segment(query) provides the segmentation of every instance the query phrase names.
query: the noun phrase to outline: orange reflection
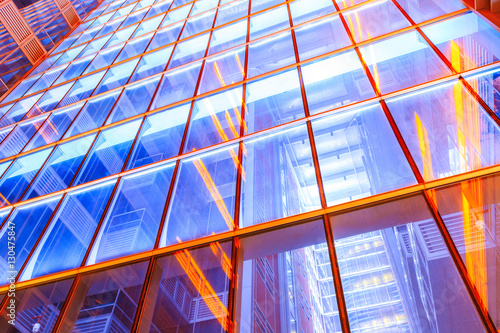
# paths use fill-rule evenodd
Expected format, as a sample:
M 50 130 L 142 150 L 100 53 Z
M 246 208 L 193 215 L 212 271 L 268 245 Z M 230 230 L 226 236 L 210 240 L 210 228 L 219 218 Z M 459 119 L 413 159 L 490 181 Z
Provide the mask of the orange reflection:
M 212 251 L 216 257 L 220 258 L 220 260 L 221 266 L 226 275 L 229 279 L 232 279 L 232 267 L 231 260 L 229 259 L 224 251 L 221 246 L 219 242 L 209 244 Z M 214 234 L 216 233 L 211 233 Z
M 0 198 L 3 202 L 2 201 L 1 206 L 11 205 L 10 204 L 10 203 L 0 192 Z
M 419 117 L 415 111 L 415 117 L 418 136 L 420 151 L 422 157 L 423 169 L 423 176 L 425 180 L 429 180 L 433 178 L 432 160 L 431 156 L 431 152 L 429 144 L 428 133 L 425 127 Z

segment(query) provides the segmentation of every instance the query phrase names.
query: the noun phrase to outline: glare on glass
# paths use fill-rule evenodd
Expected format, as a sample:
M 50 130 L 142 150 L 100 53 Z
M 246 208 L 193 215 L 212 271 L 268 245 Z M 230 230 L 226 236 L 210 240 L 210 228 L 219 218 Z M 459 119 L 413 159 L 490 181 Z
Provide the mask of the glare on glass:
M 244 68 L 245 62 L 245 48 L 241 47 L 222 54 L 207 58 L 203 70 L 198 90 L 198 94 L 202 94 L 243 80 L 245 76 L 245 72 Z
M 272 36 L 253 43 L 249 44 L 248 48 L 248 78 L 264 74 L 271 71 L 293 64 L 296 62 L 295 52 L 292 37 L 290 32 L 284 32 L 284 33 Z

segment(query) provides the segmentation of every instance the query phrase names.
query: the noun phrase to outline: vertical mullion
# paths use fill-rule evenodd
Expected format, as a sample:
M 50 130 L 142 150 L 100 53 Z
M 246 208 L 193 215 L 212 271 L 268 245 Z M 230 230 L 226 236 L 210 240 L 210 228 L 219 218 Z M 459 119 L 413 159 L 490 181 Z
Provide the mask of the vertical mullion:
M 137 306 L 136 312 L 133 321 L 131 332 L 139 332 L 141 321 L 143 317 L 143 310 L 146 303 L 146 299 L 148 296 L 150 290 L 151 282 L 156 265 L 157 261 L 157 257 L 151 257 L 150 260 L 146 275 Z

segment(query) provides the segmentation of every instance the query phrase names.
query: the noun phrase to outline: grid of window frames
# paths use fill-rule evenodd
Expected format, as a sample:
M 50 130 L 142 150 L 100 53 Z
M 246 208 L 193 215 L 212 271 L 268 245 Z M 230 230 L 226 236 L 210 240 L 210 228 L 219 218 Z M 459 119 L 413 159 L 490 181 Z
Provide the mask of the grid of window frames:
M 500 328 L 499 257 L 500 213 L 500 32 L 456 0 L 316 0 L 200 0 L 191 2 L 184 0 L 106 0 L 0 102 L 0 282 L 5 296 L 9 288 L 8 236 L 15 234 L 17 326 L 8 325 L 9 296 L 2 298 L 0 324 L 2 332 L 41 330 L 45 332 L 225 332 L 495 332 Z

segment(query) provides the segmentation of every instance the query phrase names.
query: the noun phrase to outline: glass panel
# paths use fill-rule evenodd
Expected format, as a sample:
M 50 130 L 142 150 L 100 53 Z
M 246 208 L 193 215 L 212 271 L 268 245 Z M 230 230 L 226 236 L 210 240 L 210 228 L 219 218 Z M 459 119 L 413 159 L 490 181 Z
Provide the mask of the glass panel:
M 121 267 L 83 276 L 76 287 L 77 293 L 69 306 L 65 317 L 63 320 L 61 330 L 65 332 L 104 332 L 108 333 L 115 332 L 131 332 L 132 327 L 148 266 L 148 261 L 132 265 Z
M 294 25 L 296 25 L 313 19 L 319 17 L 332 13 L 336 11 L 333 5 L 331 0 L 317 0 L 313 1 L 305 0 L 297 0 L 290 3 L 290 9 Z M 314 23 L 310 23 L 311 26 Z
M 67 188 L 70 184 L 77 170 L 95 138 L 94 134 L 73 141 L 67 142 L 56 147 L 42 170 L 26 193 L 23 198 L 25 200 Z
M 345 53 L 324 59 L 302 67 L 302 71 L 306 94 L 310 113 L 313 114 L 337 108 L 352 103 L 370 98 L 375 97 L 375 93 L 365 73 L 357 55 L 353 50 Z
M 138 27 L 131 38 L 136 38 L 134 37 L 140 36 L 155 30 L 158 28 L 162 20 L 164 15 L 158 15 L 158 16 L 142 22 Z
M 237 22 L 233 24 L 214 30 L 211 38 L 211 42 L 208 54 L 211 55 L 228 49 L 235 46 L 242 44 L 246 42 L 247 30 L 247 20 L 245 19 Z
M 118 45 L 117 47 L 110 48 L 102 51 L 97 54 L 96 54 L 94 59 L 84 72 L 83 74 L 86 74 L 103 68 L 112 64 L 118 54 L 122 48 L 122 45 Z
M 96 37 L 100 37 L 115 31 L 117 31 L 124 21 L 126 17 L 122 17 L 108 22 L 99 32 L 96 36 Z M 122 26 L 124 27 L 130 25 L 128 24 L 124 25 Z
M 145 10 L 139 10 L 135 12 L 133 12 L 128 16 L 126 18 L 121 26 L 123 28 L 135 23 L 137 23 L 144 19 L 145 15 L 148 13 L 148 9 L 143 9 Z
M 383 40 L 360 48 L 361 53 L 373 76 L 376 84 L 383 94 L 402 89 L 439 78 L 450 73 L 448 69 L 420 35 L 417 32 L 413 31 L 392 38 Z
M 176 23 L 187 18 L 192 6 L 191 5 L 187 5 L 168 12 L 164 20 L 160 26 L 164 27 L 173 23 Z M 184 25 L 184 22 L 182 22 L 182 25 Z
M 251 17 L 250 22 L 250 39 L 252 40 L 272 33 L 286 28 L 290 27 L 290 24 L 287 7 L 284 5 L 257 15 Z
M 146 112 L 150 104 L 157 86 L 160 79 L 160 75 L 155 77 L 142 81 L 137 84 L 128 86 L 120 97 L 110 116 L 106 122 L 108 124 L 121 120 Z
M 62 55 L 54 57 L 54 60 L 56 60 L 51 67 L 54 68 L 58 66 L 69 62 L 75 59 L 76 56 L 80 54 L 84 48 L 85 48 L 86 44 L 83 44 L 83 45 L 66 50 Z M 49 68 L 50 66 L 46 67 Z
M 175 164 L 164 166 L 122 178 L 119 186 L 95 242 L 92 250 L 87 261 L 88 265 L 152 249 L 155 244 L 165 205 Z
M 465 8 L 459 1 L 450 1 L 428 0 L 398 0 L 398 2 L 415 22 L 418 23 L 443 15 Z
M 423 198 L 413 197 L 331 217 L 331 221 L 335 246 L 351 330 L 371 332 L 379 331 L 392 332 L 485 332 L 465 287 Z
M 474 75 L 465 77 L 469 83 L 476 91 L 483 100 L 490 108 L 496 115 L 500 117 L 500 71 L 499 67 L 494 69 L 486 72 L 484 72 Z
M 90 54 L 97 52 L 102 49 L 105 44 L 109 41 L 112 36 L 113 35 L 107 35 L 103 37 L 102 37 L 91 42 L 85 48 L 79 55 L 79 59 Z M 86 45 L 81 45 L 84 46 Z
M 329 257 L 322 220 L 313 222 L 241 239 L 241 260 L 238 267 L 237 300 L 238 304 L 236 316 L 240 331 L 245 332 L 341 332 Z
M 0 273 L 0 285 L 8 284 L 9 280 L 9 276 L 13 273 L 17 273 L 21 268 L 53 213 L 61 197 L 60 195 L 46 200 L 23 206 L 21 206 L 14 211 L 2 228 L 0 232 Z M 13 231 L 15 234 L 15 256 L 14 269 L 9 265 L 8 244 Z
M 10 104 L 2 108 L 5 113 L 5 115 L 1 118 L 0 123 L 1 127 L 11 124 L 18 121 L 22 119 L 25 115 L 36 103 L 43 93 L 41 93 L 36 95 L 22 99 L 18 101 L 14 104 Z
M 134 24 L 136 25 L 129 26 L 129 27 L 118 31 L 114 34 L 113 35 L 106 44 L 105 47 L 106 48 L 116 45 L 122 42 L 127 41 L 135 30 L 137 28 L 138 24 Z
M 72 192 L 66 194 L 61 205 L 30 259 L 19 280 L 24 281 L 37 277 L 75 268 L 80 266 L 102 215 L 107 202 L 115 184 L 116 180 L 112 180 L 95 186 Z
M 206 34 L 186 40 L 177 44 L 168 68 L 169 69 L 188 63 L 201 58 L 205 55 L 208 42 L 210 37 L 210 33 L 206 33 Z
M 115 63 L 126 60 L 130 58 L 143 53 L 148 45 L 153 35 L 152 33 L 145 36 L 129 41 L 123 48 L 119 55 L 116 59 Z
M 230 140 L 240 136 L 241 109 L 242 93 L 242 87 L 238 87 L 227 91 L 197 100 L 194 104 L 189 131 L 187 135 L 184 152 L 187 152 Z
M 272 36 L 249 45 L 248 76 L 249 78 L 266 73 L 273 70 L 290 65 L 296 62 L 295 53 L 292 37 L 290 32 L 286 32 L 281 34 Z
M 192 97 L 194 94 L 197 81 L 201 66 L 201 62 L 200 62 L 167 72 L 164 76 L 161 82 L 154 101 L 153 104 L 153 109 L 159 108 L 185 99 Z
M 75 83 L 71 89 L 61 101 L 58 106 L 60 107 L 88 98 L 92 93 L 103 77 L 106 71 L 107 70 L 103 70 L 94 74 L 81 78 Z M 62 97 L 58 95 L 59 99 Z
M 183 26 L 183 23 L 179 23 L 162 29 L 157 31 L 150 44 L 147 50 L 148 51 L 164 46 L 168 44 L 174 43 L 178 38 Z
M 247 84 L 246 95 L 246 106 L 248 111 L 245 120 L 248 126 L 248 132 L 250 133 L 279 125 L 304 117 L 304 106 L 302 98 L 297 70 L 294 69 L 289 71 L 269 77 Z
M 34 104 L 25 116 L 24 119 L 34 117 L 42 113 L 47 112 L 52 110 L 58 106 L 63 106 L 67 104 L 58 104 L 62 97 L 65 96 L 73 85 L 73 89 L 69 92 L 72 93 L 82 79 L 81 79 L 74 84 L 74 82 L 70 82 L 61 86 L 56 87 L 46 91 L 44 95 Z M 69 94 L 64 100 L 68 100 L 70 96 Z M 78 100 L 73 100 L 74 102 Z
M 335 2 L 339 5 L 340 9 L 344 9 L 366 2 L 368 3 L 369 0 L 348 0 L 350 1 L 344 0 L 335 0 Z
M 477 14 L 470 13 L 465 15 L 460 16 L 423 28 L 423 31 L 429 38 L 445 55 L 452 64 L 455 69 L 459 72 L 488 64 L 499 60 L 500 54 L 500 33 L 476 15 Z
M 188 103 L 181 106 L 150 115 L 145 120 L 142 126 L 141 131 L 133 151 L 129 164 L 128 169 L 135 168 L 144 165 L 162 160 L 178 155 L 191 103 Z
M 42 116 L 30 121 L 21 123 L 17 127 L 13 129 L 7 137 L 1 142 L 0 147 L 0 158 L 4 158 L 12 156 L 20 152 L 27 143 L 42 124 L 48 116 Z
M 133 82 L 140 79 L 145 78 L 164 71 L 173 49 L 174 47 L 170 46 L 151 53 L 143 56 L 138 65 L 136 70 L 132 76 L 129 82 Z
M 187 38 L 194 35 L 210 29 L 211 29 L 214 21 L 216 10 L 210 11 L 191 18 L 187 20 L 183 31 L 181 37 L 181 39 Z
M 228 328 L 228 296 L 232 277 L 231 272 L 231 242 L 225 243 L 214 243 L 207 247 L 191 250 L 184 250 L 158 260 L 153 271 L 153 278 L 146 298 L 145 309 L 148 309 L 148 315 L 141 316 L 139 332 L 225 332 Z
M 466 266 L 470 280 L 475 286 L 497 329 L 500 327 L 498 306 L 500 299 L 495 291 L 498 283 L 498 258 L 499 249 L 498 238 L 494 236 L 498 220 L 500 197 L 498 182 L 498 176 L 479 178 L 442 189 L 437 190 L 434 197 L 443 220 Z
M 233 51 L 224 53 L 220 55 L 214 56 L 206 59 L 206 61 L 198 90 L 198 94 L 202 94 L 225 86 L 237 82 L 242 81 L 244 77 L 245 51 L 245 47 L 241 47 Z
M 261 223 L 306 212 L 320 208 L 319 190 L 317 185 L 311 150 L 306 125 L 283 130 L 254 140 L 244 141 L 246 153 L 243 158 L 243 165 L 244 175 L 242 184 L 241 211 L 241 226 L 247 226 Z
M 78 174 L 75 185 L 84 183 L 120 172 L 127 157 L 131 146 L 142 121 L 140 118 L 136 120 L 119 126 L 110 128 L 101 132 L 98 137 Z
M 56 81 L 55 84 L 57 84 L 76 78 L 81 75 L 84 70 L 86 69 L 90 62 L 95 58 L 92 54 L 91 56 L 80 59 L 71 63 Z
M 0 207 L 12 204 L 19 200 L 31 181 L 47 158 L 52 150 L 52 147 L 44 150 L 28 155 L 19 158 L 15 160 L 7 171 L 5 172 L 0 180 Z
M 160 13 L 163 13 L 167 11 L 170 7 L 173 1 L 163 1 L 156 4 L 150 8 L 148 12 L 147 10 L 147 16 L 145 17 L 151 17 Z M 181 8 L 187 8 L 189 11 L 189 6 L 186 6 Z M 142 2 L 139 3 L 142 4 Z
M 15 301 L 16 309 L 15 326 L 8 323 L 11 319 L 6 310 L 0 318 L 0 330 L 7 333 L 22 332 L 48 332 L 52 330 L 63 307 L 68 293 L 73 282 L 73 279 L 70 279 L 22 290 L 16 292 Z
M 66 67 L 72 67 L 70 66 L 64 65 L 66 66 L 62 66 L 55 68 L 57 69 L 50 70 L 44 73 L 40 78 L 26 93 L 26 95 L 28 95 L 50 87 L 54 81 L 58 78 L 61 73 L 67 69 Z M 58 79 L 58 83 L 63 82 L 66 80 L 60 81 Z
M 249 0 L 238 0 L 240 1 L 235 1 L 225 6 L 219 8 L 219 10 L 217 14 L 216 25 L 217 26 L 233 21 L 248 15 L 248 8 Z
M 41 75 L 39 76 L 34 76 L 27 78 L 26 78 L 19 83 L 2 101 L 1 104 L 6 104 L 4 103 L 10 102 L 23 96 L 28 89 L 39 79 Z
M 300 59 L 305 60 L 314 57 L 351 45 L 350 40 L 338 15 L 330 17 L 311 23 L 295 29 L 295 33 Z
M 190 15 L 191 17 L 194 16 L 218 6 L 219 2 L 219 0 L 199 0 L 194 3 L 192 11 Z
M 92 99 L 89 99 L 67 132 L 64 137 L 67 138 L 102 126 L 110 111 L 114 105 L 118 97 L 121 93 L 121 89 Z
M 425 180 L 430 180 L 445 177 L 500 163 L 500 129 L 475 100 L 462 86 L 458 80 L 447 84 L 437 86 L 392 99 L 387 101 L 392 114 Z
M 140 59 L 136 58 L 120 65 L 111 67 L 108 70 L 106 74 L 93 94 L 96 95 L 107 91 L 113 89 L 117 88 L 126 84 L 130 76 L 134 70 Z
M 262 11 L 268 9 L 268 8 L 279 4 L 284 1 L 278 0 L 252 0 L 251 5 L 251 12 L 252 14 L 258 12 L 258 11 Z
M 326 198 L 329 206 L 405 187 L 416 183 L 412 171 L 380 106 L 376 104 L 365 108 L 345 111 L 317 120 L 312 123 Z
M 184 241 L 190 240 L 234 229 L 234 212 L 237 168 L 240 164 L 237 157 L 237 146 L 232 146 L 223 150 L 214 151 L 181 161 L 179 168 L 179 173 L 160 242 L 160 247 Z

